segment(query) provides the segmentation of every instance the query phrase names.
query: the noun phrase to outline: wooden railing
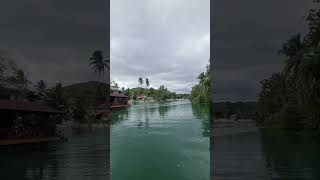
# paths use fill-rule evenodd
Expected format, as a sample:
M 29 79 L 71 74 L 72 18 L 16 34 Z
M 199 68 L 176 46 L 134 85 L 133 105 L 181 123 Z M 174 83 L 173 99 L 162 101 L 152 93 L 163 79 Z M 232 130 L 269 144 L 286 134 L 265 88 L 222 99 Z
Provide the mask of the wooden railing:
M 0 128 L 0 140 L 3 139 L 8 139 L 33 138 L 41 138 L 52 137 L 56 136 L 56 133 L 54 128 L 14 128 Z

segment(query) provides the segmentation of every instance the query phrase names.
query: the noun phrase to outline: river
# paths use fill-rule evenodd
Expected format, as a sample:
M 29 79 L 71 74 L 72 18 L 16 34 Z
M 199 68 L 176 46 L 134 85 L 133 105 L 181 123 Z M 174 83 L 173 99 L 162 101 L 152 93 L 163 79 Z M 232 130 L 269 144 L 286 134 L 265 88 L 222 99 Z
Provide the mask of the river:
M 209 126 L 209 109 L 208 105 L 193 105 L 188 101 L 174 101 L 176 102 L 156 103 L 144 103 L 133 105 L 128 110 L 114 111 L 111 116 L 112 121 L 111 132 L 111 179 L 114 180 L 174 180 L 210 180 L 210 175 Z
M 177 102 L 157 103 L 146 103 L 134 105 L 125 110 L 113 111 L 111 115 L 111 180 L 144 180 L 146 179 L 159 180 L 167 179 L 170 180 L 195 180 L 209 180 L 209 109 L 207 105 L 193 105 L 188 101 L 175 101 Z M 108 150 L 109 146 L 109 129 L 98 128 L 93 130 L 65 130 L 65 134 L 68 138 L 68 142 L 30 145 L 6 146 L 0 147 L 0 179 L 21 180 L 68 180 L 72 179 L 83 180 L 107 180 L 109 156 Z
M 219 119 L 215 123 L 213 133 L 213 175 L 215 180 L 282 180 L 291 180 L 295 179 L 304 180 L 315 180 L 320 179 L 320 142 L 312 137 L 299 135 L 296 133 L 273 128 L 257 128 L 254 122 L 249 120 L 237 122 Z
M 25 145 L 9 146 L 0 146 L 0 179 L 7 180 L 68 180 L 72 179 L 81 180 L 107 180 L 108 171 L 107 173 L 109 155 L 108 151 L 109 145 L 109 130 L 100 128 L 101 129 L 89 130 L 66 130 L 65 134 L 68 138 L 67 142 L 52 143 L 46 144 Z
M 111 180 L 143 180 L 147 179 L 158 180 L 208 180 L 210 168 L 209 153 L 209 109 L 207 105 L 192 105 L 187 101 L 176 101 L 178 102 L 136 104 L 125 110 L 114 111 L 111 115 Z M 217 120 L 212 131 L 213 142 L 212 171 L 215 180 L 288 180 L 296 179 L 303 180 L 320 179 L 320 142 L 316 139 L 277 129 L 265 128 L 257 128 L 253 121 L 240 121 L 236 123 L 229 120 Z M 109 130 L 101 128 L 96 130 L 67 131 L 66 134 L 69 140 L 65 142 L 34 145 L 4 146 L 0 147 L 0 179 L 21 180 L 67 180 L 71 179 L 86 180 L 106 180 L 108 172 L 109 146 Z

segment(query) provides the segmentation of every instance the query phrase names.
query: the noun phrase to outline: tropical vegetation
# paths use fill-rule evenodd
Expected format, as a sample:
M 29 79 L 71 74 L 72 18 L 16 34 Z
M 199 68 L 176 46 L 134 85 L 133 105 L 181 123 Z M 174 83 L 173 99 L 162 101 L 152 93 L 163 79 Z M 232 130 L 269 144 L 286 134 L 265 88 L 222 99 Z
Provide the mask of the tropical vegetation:
M 174 92 L 169 91 L 164 85 L 161 85 L 158 89 L 152 88 L 144 88 L 140 87 L 134 88 L 128 88 L 123 90 L 123 93 L 128 96 L 133 100 L 139 100 L 139 97 L 143 97 L 144 100 L 164 101 L 171 99 L 180 99 L 185 98 L 183 99 L 189 98 L 189 95 L 187 94 L 178 94 Z
M 210 101 L 210 63 L 206 66 L 206 71 L 199 74 L 198 78 L 197 76 L 198 82 L 198 84 L 193 87 L 192 86 L 191 97 L 192 102 L 203 103 L 209 103 Z
M 80 122 L 87 122 L 86 116 L 88 108 L 104 102 L 110 93 L 110 85 L 100 81 L 102 76 L 109 67 L 110 59 L 104 59 L 102 51 L 98 50 L 93 52 L 92 56 L 89 59 L 89 65 L 92 69 L 94 73 L 97 73 L 98 81 L 92 81 L 64 86 L 59 82 L 52 87 L 48 87 L 46 80 L 41 80 L 32 85 L 23 69 L 17 65 L 13 59 L 8 57 L 7 53 L 0 51 L 0 88 L 8 88 L 19 89 L 22 94 L 28 101 L 35 102 L 44 103 L 55 108 L 63 110 L 66 119 L 73 119 Z
M 320 132 L 320 48 L 319 44 L 320 38 L 320 9 L 311 9 L 306 19 L 308 27 L 308 31 L 304 36 L 300 33 L 291 36 L 283 45 L 279 53 L 285 57 L 285 65 L 282 71 L 274 74 L 269 78 L 262 81 L 262 89 L 259 95 L 258 103 L 259 105 L 259 117 L 257 118 L 258 122 L 265 124 L 274 124 L 283 128 L 296 129 L 312 129 Z

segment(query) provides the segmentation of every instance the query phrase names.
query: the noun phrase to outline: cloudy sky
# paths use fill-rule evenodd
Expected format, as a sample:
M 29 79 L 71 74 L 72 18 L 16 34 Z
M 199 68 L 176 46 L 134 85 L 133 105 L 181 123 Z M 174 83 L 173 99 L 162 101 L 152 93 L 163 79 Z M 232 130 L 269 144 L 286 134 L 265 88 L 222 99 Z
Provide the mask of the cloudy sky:
M 121 86 L 130 87 L 138 86 L 138 77 L 149 77 L 152 87 L 157 87 L 163 84 L 178 92 L 189 92 L 192 85 L 196 83 L 196 77 L 205 67 L 209 58 L 210 31 L 209 26 L 209 0 L 141 0 L 137 1 L 125 0 L 111 0 L 111 79 L 117 81 Z M 29 77 L 33 82 L 43 79 L 52 84 L 58 81 L 67 84 L 97 79 L 88 66 L 88 59 L 94 50 L 101 49 L 107 54 L 109 50 L 109 29 L 107 1 L 95 0 L 88 1 L 82 0 L 30 0 L 26 1 L 16 0 L 1 0 L 0 5 L 0 50 L 6 50 L 26 71 Z M 259 81 L 280 70 L 283 65 L 283 57 L 278 56 L 276 52 L 290 35 L 306 29 L 305 20 L 308 11 L 313 5 L 312 0 L 271 0 L 267 1 L 245 0 L 215 0 L 212 9 L 213 34 L 211 35 L 214 53 L 213 58 L 214 79 L 213 86 L 214 93 L 213 97 L 216 101 L 227 100 L 255 100 L 260 89 Z M 109 74 L 105 73 L 104 79 L 109 80 Z
M 47 80 L 49 84 L 53 84 L 58 81 L 67 84 L 98 79 L 92 72 L 88 66 L 88 60 L 92 52 L 97 49 L 103 50 L 107 55 L 109 50 L 109 33 L 108 10 L 107 1 L 97 0 L 33 0 L 24 1 L 18 0 L 1 0 L 0 5 L 0 50 L 4 50 L 8 52 L 10 56 L 16 59 L 17 63 L 25 69 L 30 79 L 34 82 L 42 79 Z M 104 80 L 109 80 L 109 71 L 104 75 Z
M 266 1 L 248 0 L 215 0 L 212 9 L 213 31 L 213 70 L 214 68 L 213 97 L 214 101 L 230 101 L 255 100 L 260 89 L 260 81 L 268 77 L 273 73 L 278 72 L 283 66 L 283 57 L 278 56 L 277 52 L 288 37 L 297 32 L 305 32 L 306 28 L 305 17 L 313 4 L 311 0 L 270 0 Z
M 111 0 L 111 79 L 117 83 L 122 87 L 138 87 L 138 77 L 149 78 L 151 82 L 151 86 L 157 88 L 161 85 L 165 85 L 170 90 L 182 93 L 190 93 L 191 87 L 197 82 L 196 78 L 200 72 L 204 71 L 209 61 L 210 51 L 210 0 L 140 0 L 136 1 L 128 0 Z

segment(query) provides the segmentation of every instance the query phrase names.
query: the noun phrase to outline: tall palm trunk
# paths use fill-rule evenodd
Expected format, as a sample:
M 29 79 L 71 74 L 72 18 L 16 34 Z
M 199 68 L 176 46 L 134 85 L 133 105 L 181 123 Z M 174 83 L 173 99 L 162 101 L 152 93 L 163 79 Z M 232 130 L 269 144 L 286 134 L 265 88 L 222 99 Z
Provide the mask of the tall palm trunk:
M 101 75 L 101 71 L 99 71 L 98 74 L 98 81 L 95 91 L 94 95 L 92 99 L 92 102 L 91 107 L 93 110 L 93 116 L 95 117 L 90 118 L 90 128 L 92 128 L 93 121 L 96 117 L 97 113 L 96 108 L 98 96 L 98 90 L 100 85 Z

